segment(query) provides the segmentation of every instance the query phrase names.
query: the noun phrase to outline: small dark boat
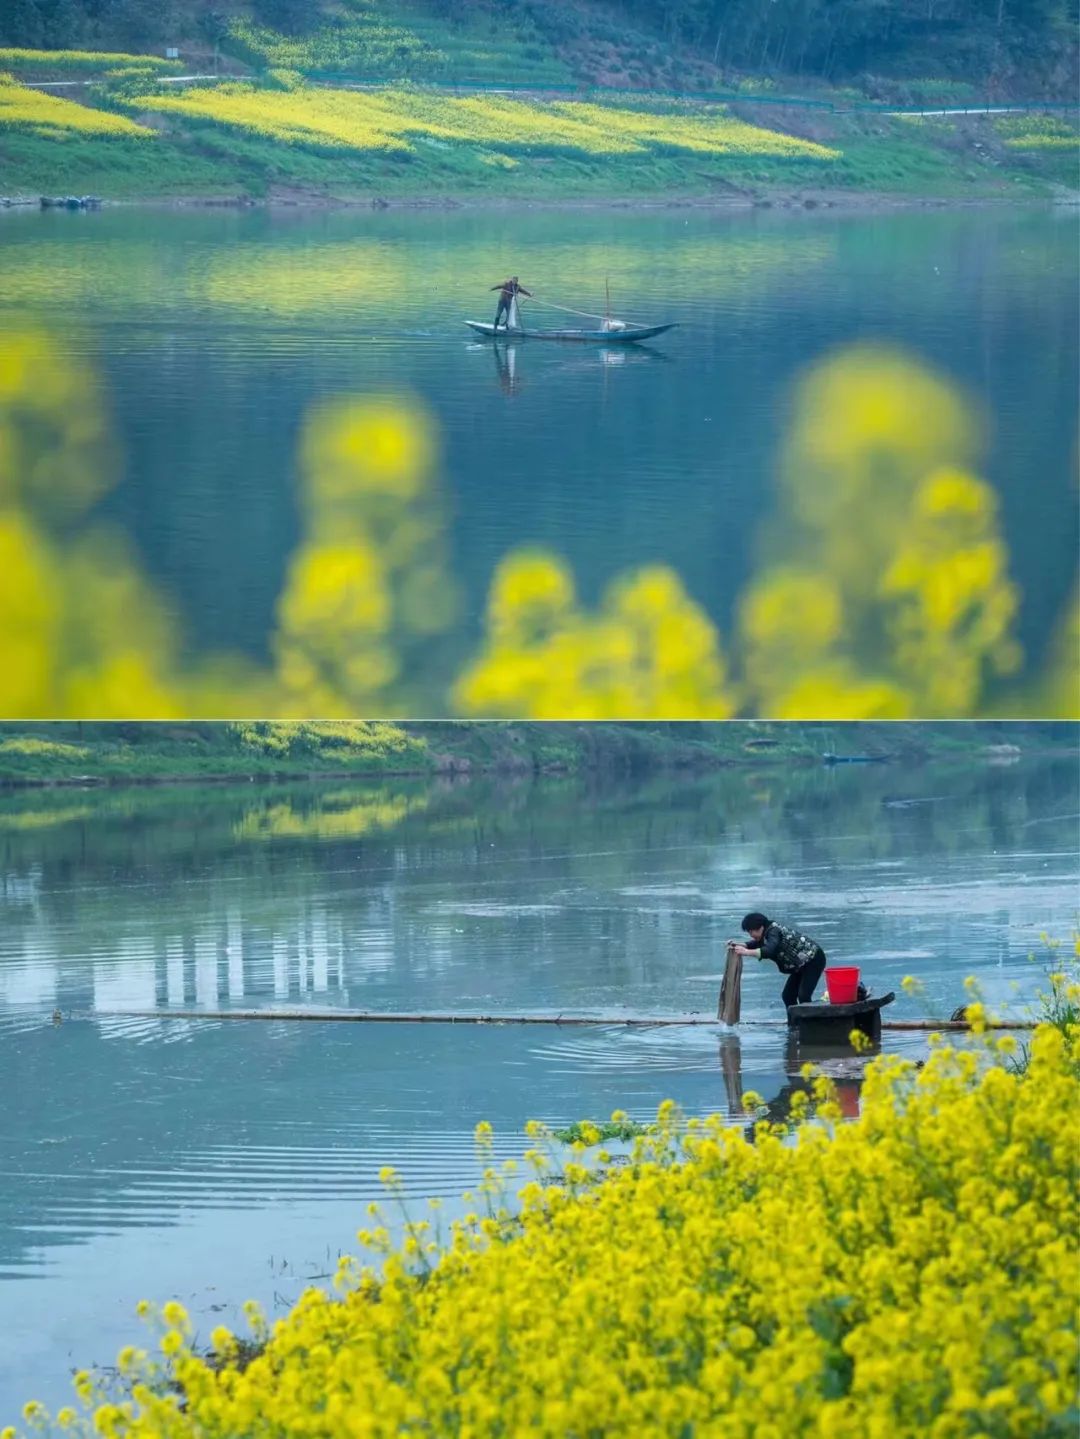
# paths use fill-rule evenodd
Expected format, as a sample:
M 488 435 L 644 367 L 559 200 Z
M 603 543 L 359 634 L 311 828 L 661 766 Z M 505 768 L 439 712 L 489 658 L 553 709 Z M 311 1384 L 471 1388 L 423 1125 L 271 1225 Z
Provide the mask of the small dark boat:
M 788 1026 L 796 1030 L 801 1041 L 816 1044 L 850 1046 L 849 1036 L 852 1029 L 858 1029 L 875 1043 L 880 1042 L 881 1032 L 881 1009 L 896 999 L 893 991 L 879 997 L 869 997 L 849 1003 L 804 1003 L 791 1005 L 787 1011 Z
M 492 323 L 465 321 L 466 325 L 475 332 L 487 338 L 496 338 L 514 341 L 525 339 L 572 341 L 603 344 L 632 343 L 652 338 L 675 327 L 675 322 L 643 327 L 614 327 L 589 330 L 583 329 L 562 329 L 536 330 L 521 328 L 496 328 Z
M 824 753 L 822 757 L 822 762 L 827 765 L 850 764 L 879 764 L 886 763 L 886 756 L 878 755 L 844 755 L 832 753 Z

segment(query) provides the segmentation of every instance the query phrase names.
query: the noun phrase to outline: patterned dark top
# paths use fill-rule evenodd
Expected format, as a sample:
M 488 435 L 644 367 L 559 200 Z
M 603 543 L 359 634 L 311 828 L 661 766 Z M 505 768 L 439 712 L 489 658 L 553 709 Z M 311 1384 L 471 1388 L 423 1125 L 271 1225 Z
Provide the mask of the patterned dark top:
M 811 938 L 786 926 L 773 922 L 767 928 L 760 944 L 761 957 L 775 962 L 782 973 L 794 973 L 801 969 L 821 952 L 821 947 Z

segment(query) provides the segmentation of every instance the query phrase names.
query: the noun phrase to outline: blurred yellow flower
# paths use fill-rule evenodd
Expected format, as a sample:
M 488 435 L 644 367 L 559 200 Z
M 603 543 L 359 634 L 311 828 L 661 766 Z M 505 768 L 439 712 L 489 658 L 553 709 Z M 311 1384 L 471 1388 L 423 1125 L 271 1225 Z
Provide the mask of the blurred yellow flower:
M 345 398 L 318 406 L 307 418 L 300 441 L 300 534 L 286 567 L 269 646 L 273 667 L 216 653 L 189 656 L 177 624 L 126 542 L 94 517 L 94 506 L 116 474 L 93 377 L 45 337 L 30 333 L 11 341 L 0 358 L 0 714 L 9 717 L 159 718 L 177 716 L 347 717 L 375 712 L 583 719 L 722 719 L 738 713 L 790 720 L 975 716 L 1009 708 L 1051 717 L 1080 714 L 1079 609 L 1074 596 L 1056 631 L 1043 672 L 1006 688 L 1024 660 L 1015 634 L 1019 603 L 992 489 L 976 472 L 980 427 L 953 386 L 905 357 L 879 348 L 855 347 L 812 369 L 797 391 L 792 429 L 784 445 L 777 502 L 763 535 L 762 562 L 737 600 L 731 644 L 671 568 L 655 564 L 614 577 L 594 609 L 580 603 L 572 573 L 560 556 L 536 550 L 511 551 L 495 566 L 479 648 L 462 662 L 457 587 L 449 564 L 446 510 L 435 472 L 432 428 L 417 407 L 397 400 Z

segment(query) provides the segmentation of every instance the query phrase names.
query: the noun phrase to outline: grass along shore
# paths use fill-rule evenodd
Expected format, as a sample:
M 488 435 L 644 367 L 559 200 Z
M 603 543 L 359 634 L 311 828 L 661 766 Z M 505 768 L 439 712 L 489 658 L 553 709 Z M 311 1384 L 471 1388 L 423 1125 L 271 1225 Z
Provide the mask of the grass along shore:
M 623 772 L 777 763 L 822 763 L 825 756 L 909 761 L 944 760 L 1011 762 L 1023 754 L 1075 752 L 1075 728 L 1058 723 L 808 723 L 736 722 L 726 723 L 348 722 L 131 723 L 0 723 L 0 786 L 167 783 L 376 775 L 429 775 L 480 772 Z
M 23 59 L 16 78 L 0 55 L 0 194 L 36 202 L 38 195 L 95 194 L 109 200 L 283 200 L 306 203 L 464 202 L 493 196 L 508 201 L 638 200 L 678 197 L 705 203 L 752 203 L 779 197 L 836 198 L 868 196 L 947 201 L 1046 198 L 1075 191 L 1080 134 L 1072 112 L 919 116 L 839 108 L 792 105 L 677 99 L 645 91 L 597 95 L 470 93 L 405 85 L 350 89 L 307 83 L 298 73 L 274 72 L 258 79 L 178 86 L 132 57 L 108 56 L 109 68 L 94 83 L 51 94 L 22 82 L 25 73 L 44 74 Z

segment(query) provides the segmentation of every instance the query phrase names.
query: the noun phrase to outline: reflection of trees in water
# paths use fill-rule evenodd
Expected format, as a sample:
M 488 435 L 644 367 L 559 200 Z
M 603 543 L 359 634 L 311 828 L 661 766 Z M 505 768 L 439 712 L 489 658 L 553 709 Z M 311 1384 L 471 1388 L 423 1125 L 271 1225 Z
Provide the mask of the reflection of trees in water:
M 816 867 L 834 867 L 833 888 L 856 894 L 842 874 L 883 860 L 920 867 L 955 856 L 983 856 L 1046 842 L 1078 807 L 1075 769 L 1068 760 L 995 767 L 727 769 L 705 776 L 666 773 L 631 782 L 588 774 L 549 779 L 491 777 L 384 783 L 102 792 L 25 793 L 0 803 L 0 869 L 5 895 L 5 984 L 24 986 L 20 1003 L 84 1009 L 92 992 L 98 1007 L 324 997 L 361 1005 L 365 980 L 409 985 L 482 966 L 486 1006 L 521 1005 L 523 984 L 535 1004 L 558 1003 L 542 955 L 575 954 L 578 974 L 613 995 L 644 986 L 660 1007 L 678 953 L 693 954 L 695 967 L 722 966 L 722 944 L 744 910 Z M 863 920 L 854 899 L 843 926 L 847 948 L 882 944 L 877 920 Z M 1004 929 L 984 942 L 1009 946 Z
M 347 862 L 360 878 L 368 866 L 384 870 L 389 850 L 399 871 L 443 861 L 476 871 L 507 850 L 544 859 L 562 855 L 571 878 L 627 877 L 637 870 L 639 855 L 688 844 L 748 844 L 762 873 L 802 864 L 859 862 L 933 854 L 976 854 L 1014 844 L 1030 830 L 1035 837 L 1076 816 L 1079 786 L 1071 757 L 997 768 L 980 764 L 828 769 L 803 763 L 752 770 L 730 768 L 705 775 L 663 772 L 643 779 L 618 779 L 596 773 L 534 780 L 531 775 L 362 783 L 156 788 L 80 792 L 23 791 L 0 801 L 0 870 L 17 875 L 38 868 L 49 878 L 64 880 L 122 873 L 169 883 L 227 864 L 230 872 L 273 875 L 276 885 L 293 875 L 302 890 L 309 877 Z

